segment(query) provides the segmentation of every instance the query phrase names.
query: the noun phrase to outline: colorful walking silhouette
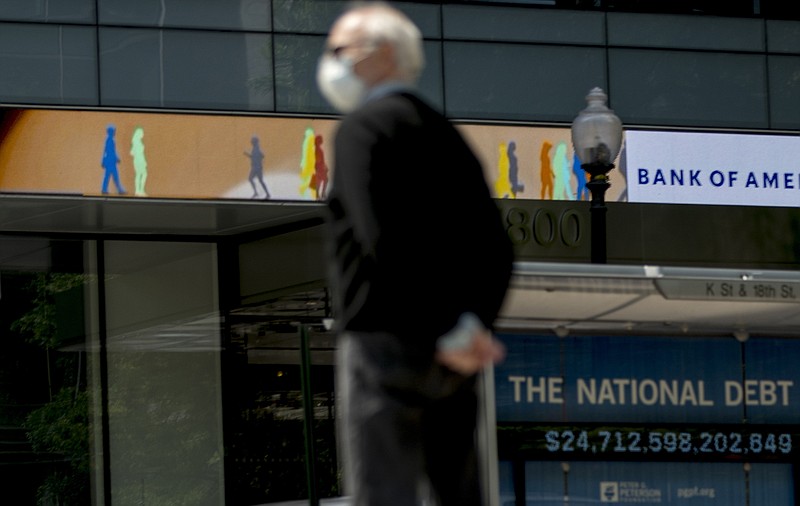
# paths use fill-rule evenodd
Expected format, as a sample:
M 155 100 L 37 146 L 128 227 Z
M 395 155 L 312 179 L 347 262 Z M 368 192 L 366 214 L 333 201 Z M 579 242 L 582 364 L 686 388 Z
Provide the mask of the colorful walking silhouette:
M 545 140 L 542 144 L 540 155 L 541 199 L 546 199 L 551 200 L 553 197 L 553 177 L 554 177 L 550 155 L 549 153 L 552 145 L 549 141 Z
M 554 182 L 553 198 L 557 200 L 573 200 L 574 198 L 571 191 L 570 184 L 571 165 L 567 156 L 567 147 L 566 143 L 562 141 L 557 144 L 555 153 L 553 157 L 552 166 L 555 177 Z
M 586 172 L 582 167 L 582 165 L 577 153 L 574 153 L 573 158 L 572 171 L 575 176 L 577 181 L 576 200 L 590 200 L 590 193 L 588 188 L 586 185 L 587 180 L 586 177 Z
M 617 164 L 618 168 L 616 174 L 622 179 L 621 184 L 615 183 L 616 186 L 624 188 L 617 199 L 620 202 L 625 202 L 628 200 L 627 177 L 627 165 L 626 142 L 625 138 L 623 136 L 622 146 L 618 158 L 618 162 Z
M 311 127 L 307 127 L 305 131 L 302 147 L 302 151 L 300 167 L 300 174 L 301 184 L 299 188 L 299 195 L 302 197 L 309 193 L 312 199 L 316 199 L 316 191 L 311 186 L 311 181 L 315 168 L 315 138 L 314 131 Z
M 328 178 L 328 168 L 325 159 L 324 152 L 322 147 L 323 141 L 323 135 L 317 135 L 315 139 L 315 160 L 314 164 L 315 170 L 311 180 L 310 187 L 315 191 L 319 200 L 325 199 L 325 193 L 327 188 Z
M 265 157 L 264 153 L 261 151 L 258 136 L 253 136 L 251 139 L 252 149 L 249 153 L 245 151 L 244 154 L 250 158 L 250 171 L 248 179 L 253 188 L 253 198 L 258 197 L 258 190 L 255 182 L 256 178 L 260 182 L 265 194 L 264 198 L 266 199 L 270 198 L 270 194 L 264 181 L 263 176 L 263 161 Z
M 507 147 L 505 143 L 500 143 L 498 147 L 498 176 L 495 182 L 495 197 L 500 198 L 506 198 L 513 197 L 509 176 L 509 164 Z
M 147 196 L 145 188 L 147 177 L 147 163 L 145 155 L 145 147 L 143 142 L 144 132 L 143 127 L 136 127 L 131 139 L 131 147 L 130 154 L 133 159 L 135 182 L 135 196 Z
M 519 176 L 518 161 L 515 150 L 516 150 L 516 145 L 515 141 L 508 142 L 507 155 L 509 165 L 508 172 L 512 195 L 516 198 L 517 194 L 524 192 L 524 185 L 519 182 Z
M 109 180 L 112 178 L 119 194 L 125 194 L 126 192 L 120 183 L 117 165 L 120 161 L 118 157 L 114 138 L 116 130 L 114 124 L 107 126 L 107 132 L 101 164 L 104 170 L 104 176 L 101 190 L 102 194 L 108 194 L 108 188 Z

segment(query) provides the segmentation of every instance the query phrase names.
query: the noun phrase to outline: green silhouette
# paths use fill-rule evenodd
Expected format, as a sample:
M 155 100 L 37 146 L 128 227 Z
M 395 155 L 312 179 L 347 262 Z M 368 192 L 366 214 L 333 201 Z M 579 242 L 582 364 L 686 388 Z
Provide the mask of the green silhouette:
M 553 199 L 560 200 L 574 200 L 574 196 L 571 191 L 570 184 L 571 168 L 571 164 L 567 156 L 567 146 L 565 142 L 559 142 L 556 147 L 556 151 L 553 157 L 552 164 L 552 168 L 554 176 L 554 182 Z
M 135 196 L 147 196 L 145 188 L 147 177 L 147 162 L 145 156 L 145 147 L 143 142 L 144 132 L 143 127 L 137 127 L 132 136 L 130 153 L 133 158 L 134 171 L 135 177 Z

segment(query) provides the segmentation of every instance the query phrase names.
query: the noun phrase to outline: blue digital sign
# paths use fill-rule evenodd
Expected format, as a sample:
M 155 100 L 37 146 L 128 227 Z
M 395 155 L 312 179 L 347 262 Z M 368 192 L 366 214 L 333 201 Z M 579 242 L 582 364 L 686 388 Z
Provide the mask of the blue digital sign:
M 745 376 L 741 389 L 731 393 L 742 397 L 747 419 L 752 423 L 800 423 L 800 377 L 800 368 L 800 342 L 793 339 L 750 339 L 745 344 L 744 364 Z
M 524 485 L 516 488 L 525 492 L 524 504 L 534 506 L 563 506 L 568 500 L 569 504 L 593 504 L 602 503 L 615 504 L 717 506 L 791 506 L 794 502 L 790 464 L 692 463 L 671 462 L 653 463 L 611 462 L 560 462 L 530 461 L 524 463 Z M 500 465 L 501 506 L 515 505 L 512 462 L 502 461 Z
M 513 422 L 706 423 L 740 424 L 747 420 L 754 423 L 797 423 L 800 419 L 800 392 L 796 392 L 795 385 L 800 379 L 800 342 L 792 340 L 752 339 L 744 345 L 732 338 L 566 336 L 500 335 L 508 350 L 507 359 L 495 368 L 497 422 Z
M 788 464 L 752 464 L 749 473 L 749 482 L 750 506 L 784 506 L 795 505 L 792 472 L 792 466 Z
M 574 499 L 580 501 L 618 504 L 663 505 L 680 504 L 703 505 L 746 506 L 745 476 L 742 464 L 708 463 L 691 463 L 571 462 L 569 467 L 568 490 L 571 504 Z

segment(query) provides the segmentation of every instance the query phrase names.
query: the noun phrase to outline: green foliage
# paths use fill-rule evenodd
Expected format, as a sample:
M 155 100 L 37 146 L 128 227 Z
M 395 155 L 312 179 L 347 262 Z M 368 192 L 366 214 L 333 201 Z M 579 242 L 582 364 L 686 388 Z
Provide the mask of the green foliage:
M 29 289 L 33 292 L 32 303 L 32 309 L 13 323 L 10 329 L 18 332 L 25 337 L 28 342 L 39 345 L 46 349 L 56 349 L 59 344 L 56 330 L 56 308 L 54 298 L 55 294 L 67 291 L 82 285 L 88 281 L 88 276 L 81 274 L 55 273 L 37 273 L 29 285 Z
M 29 436 L 34 451 L 44 453 L 53 453 L 63 455 L 75 471 L 89 473 L 89 437 L 88 396 L 86 392 L 75 392 L 70 389 L 64 388 L 57 393 L 52 401 L 33 411 L 29 414 L 24 424 Z
M 44 349 L 47 354 L 49 388 L 52 393 L 50 402 L 30 412 L 22 423 L 33 450 L 40 460 L 53 462 L 37 493 L 37 504 L 56 504 L 63 506 L 87 504 L 89 496 L 90 455 L 89 448 L 89 395 L 74 381 L 81 376 L 80 363 L 75 353 L 63 354 L 54 361 L 50 361 L 50 353 L 62 345 L 57 331 L 56 306 L 56 296 L 83 285 L 90 279 L 83 274 L 36 273 L 28 285 L 31 294 L 31 309 L 10 325 L 11 330 L 18 332 L 25 341 Z
M 89 444 L 88 393 L 76 391 L 64 387 L 54 397 L 52 401 L 33 411 L 29 414 L 24 424 L 34 451 L 40 454 L 49 455 L 57 459 L 63 459 L 64 464 L 48 476 L 38 490 L 39 503 L 42 504 L 55 498 L 64 506 L 84 504 L 88 494 L 88 488 L 90 465 Z

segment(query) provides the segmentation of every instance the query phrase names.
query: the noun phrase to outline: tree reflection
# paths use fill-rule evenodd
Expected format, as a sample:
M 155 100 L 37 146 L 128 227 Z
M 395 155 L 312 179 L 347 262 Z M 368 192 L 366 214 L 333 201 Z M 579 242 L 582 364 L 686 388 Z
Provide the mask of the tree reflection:
M 31 296 L 26 297 L 16 294 L 20 299 L 29 301 L 29 305 L 22 315 L 10 324 L 10 329 L 26 342 L 44 351 L 46 378 L 46 396 L 36 389 L 29 389 L 25 395 L 24 404 L 44 404 L 29 412 L 22 423 L 36 460 L 46 470 L 36 492 L 37 504 L 80 505 L 89 503 L 89 480 L 90 466 L 88 401 L 82 356 L 82 346 L 72 353 L 64 353 L 66 347 L 78 337 L 81 345 L 84 338 L 82 331 L 78 336 L 69 331 L 83 326 L 83 285 L 91 280 L 83 274 L 46 273 L 22 274 L 30 279 L 25 289 Z M 68 322 L 77 320 L 80 324 L 75 327 Z M 42 384 L 31 379 L 34 385 Z

